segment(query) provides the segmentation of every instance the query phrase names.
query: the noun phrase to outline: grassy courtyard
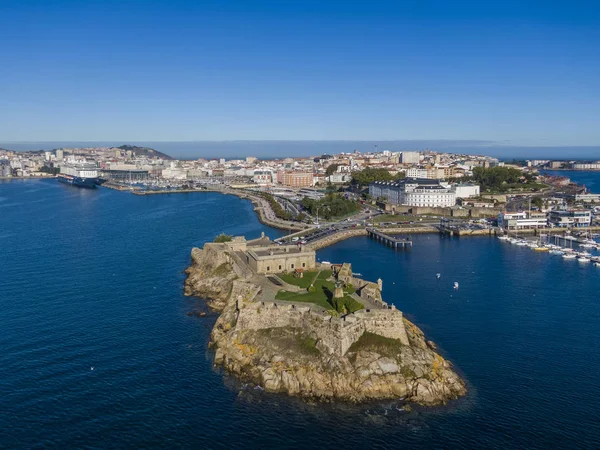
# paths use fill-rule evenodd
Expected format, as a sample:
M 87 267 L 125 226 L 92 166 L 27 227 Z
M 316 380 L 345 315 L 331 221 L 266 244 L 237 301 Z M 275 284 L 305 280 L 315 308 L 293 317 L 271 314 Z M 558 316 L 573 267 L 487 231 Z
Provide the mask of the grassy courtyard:
M 349 295 L 356 291 L 353 287 L 344 288 L 346 295 L 340 299 L 334 299 L 333 294 L 335 287 L 334 282 L 326 280 L 333 275 L 331 270 L 324 270 L 320 272 L 316 271 L 305 272 L 303 278 L 298 278 L 291 274 L 280 274 L 279 277 L 288 284 L 294 285 L 309 291 L 304 292 L 291 292 L 282 290 L 277 293 L 276 299 L 297 302 L 312 303 L 320 306 L 328 310 L 334 310 L 339 313 L 350 312 L 354 312 L 365 307 Z M 313 288 L 309 288 L 312 284 Z

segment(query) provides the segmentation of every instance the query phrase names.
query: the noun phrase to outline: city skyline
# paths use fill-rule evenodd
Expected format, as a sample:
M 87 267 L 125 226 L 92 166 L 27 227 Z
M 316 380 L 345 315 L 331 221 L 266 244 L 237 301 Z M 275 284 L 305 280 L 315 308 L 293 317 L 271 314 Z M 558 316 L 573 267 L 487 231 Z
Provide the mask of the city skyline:
M 558 147 L 560 146 L 523 147 L 485 141 L 415 140 L 375 141 L 360 141 L 338 140 L 316 141 L 311 140 L 295 141 L 284 140 L 260 141 L 237 140 L 221 141 L 129 141 L 105 140 L 103 141 L 60 141 L 38 142 L 0 142 L 0 148 L 17 151 L 53 150 L 57 148 L 114 147 L 126 144 L 149 147 L 165 153 L 177 159 L 216 158 L 224 157 L 230 159 L 253 156 L 265 159 L 273 159 L 285 157 L 303 157 L 334 153 L 349 153 L 355 150 L 362 152 L 389 150 L 396 152 L 416 150 L 423 151 L 427 149 L 432 151 L 478 155 L 482 154 L 504 159 L 550 159 L 597 160 L 600 146 Z
M 592 5 L 545 4 L 543 8 L 509 1 L 495 6 L 466 1 L 448 6 L 440 2 L 415 5 L 396 5 L 389 2 L 345 2 L 304 2 L 297 4 L 270 2 L 202 2 L 86 2 L 82 4 L 60 1 L 45 5 L 29 1 L 2 5 L 4 23 L 0 38 L 8 44 L 0 52 L 12 68 L 0 74 L 4 107 L 0 115 L 0 138 L 4 141 L 100 141 L 123 142 L 263 140 L 364 141 L 427 140 L 507 142 L 516 147 L 598 146 L 600 135 L 594 122 L 600 96 L 597 49 L 600 43 L 599 10 Z

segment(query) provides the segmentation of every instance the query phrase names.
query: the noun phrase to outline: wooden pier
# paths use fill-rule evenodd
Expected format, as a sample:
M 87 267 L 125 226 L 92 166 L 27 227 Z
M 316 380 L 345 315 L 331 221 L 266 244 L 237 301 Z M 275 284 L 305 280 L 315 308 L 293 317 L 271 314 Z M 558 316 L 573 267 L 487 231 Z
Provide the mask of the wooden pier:
M 373 228 L 368 228 L 366 229 L 368 236 L 377 240 L 396 249 L 401 248 L 403 249 L 408 248 L 412 248 L 412 241 L 407 238 L 406 239 L 398 238 L 394 237 Z

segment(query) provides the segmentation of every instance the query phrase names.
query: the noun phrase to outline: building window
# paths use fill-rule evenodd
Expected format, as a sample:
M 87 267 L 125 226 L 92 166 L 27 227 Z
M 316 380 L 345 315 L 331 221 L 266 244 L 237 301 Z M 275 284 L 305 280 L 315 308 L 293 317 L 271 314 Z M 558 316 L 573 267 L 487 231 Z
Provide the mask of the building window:
M 291 268 L 293 269 L 294 268 L 294 264 L 291 264 Z
M 281 264 L 280 266 L 279 264 L 279 270 L 283 269 L 282 268 Z
M 302 267 L 305 267 L 305 263 L 302 263 Z
M 270 271 L 270 266 L 267 266 L 266 270 L 267 272 Z

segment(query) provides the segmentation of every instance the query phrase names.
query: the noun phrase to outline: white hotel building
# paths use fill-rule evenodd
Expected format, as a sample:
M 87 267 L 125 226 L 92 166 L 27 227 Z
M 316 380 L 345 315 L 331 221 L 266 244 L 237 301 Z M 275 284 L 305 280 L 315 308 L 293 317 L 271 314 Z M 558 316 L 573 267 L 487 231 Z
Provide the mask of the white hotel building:
M 385 197 L 389 203 L 401 205 L 427 207 L 448 207 L 456 205 L 456 194 L 449 188 L 442 185 L 439 180 L 416 178 L 406 178 L 397 182 L 375 182 L 370 184 L 369 189 L 369 194 L 374 198 L 378 198 Z

